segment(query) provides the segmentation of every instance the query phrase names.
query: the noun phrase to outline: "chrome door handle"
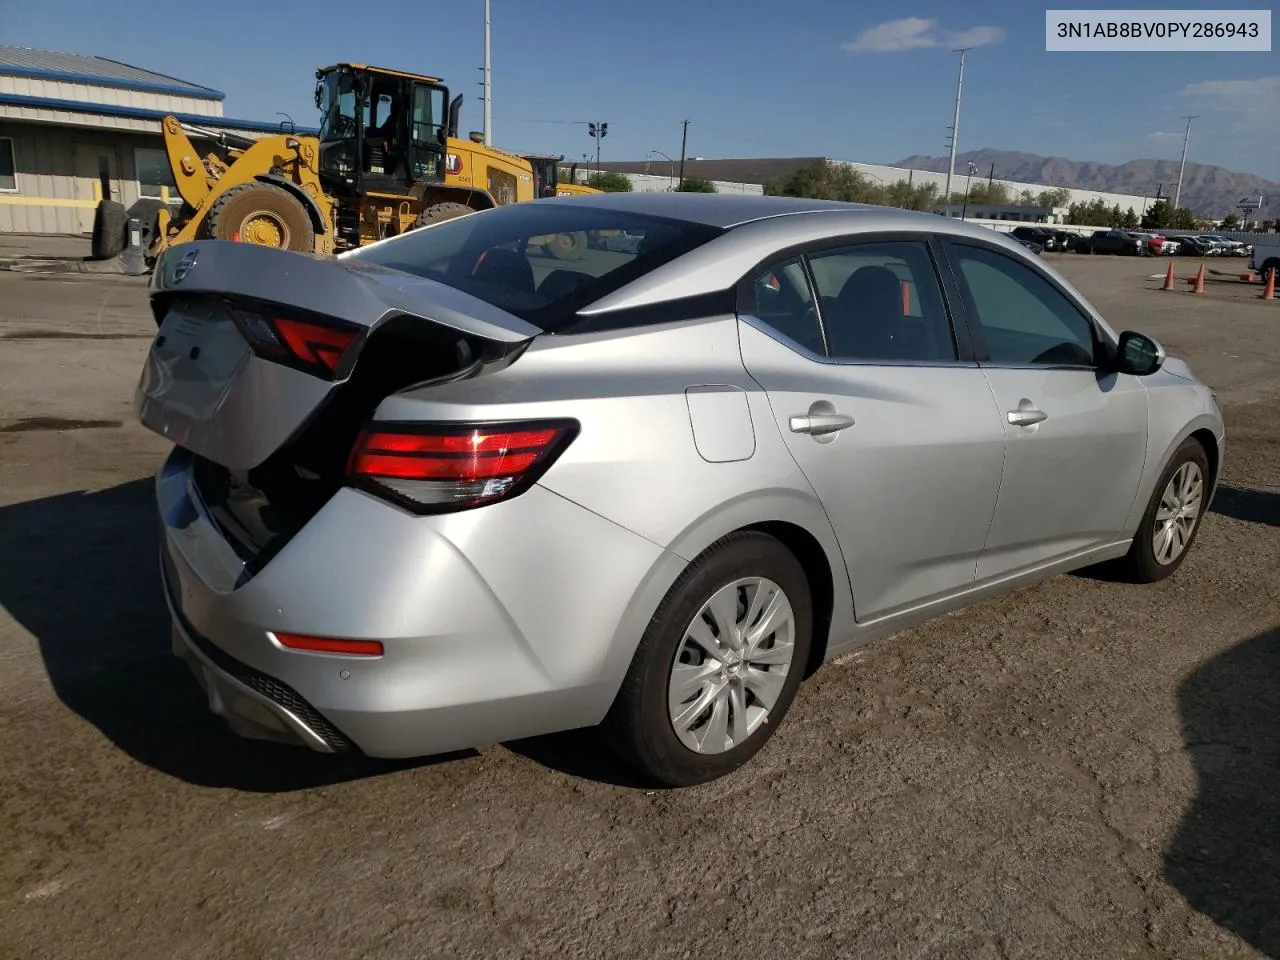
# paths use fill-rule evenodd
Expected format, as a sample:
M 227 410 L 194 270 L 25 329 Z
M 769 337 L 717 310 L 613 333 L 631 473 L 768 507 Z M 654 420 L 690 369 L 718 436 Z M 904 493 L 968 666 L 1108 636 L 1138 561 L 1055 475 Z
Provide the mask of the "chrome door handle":
M 812 414 L 791 416 L 789 420 L 789 427 L 792 432 L 809 434 L 821 436 L 838 432 L 854 425 L 854 418 L 845 414 L 834 413 L 830 414 Z
M 1007 416 L 1009 424 L 1019 426 L 1031 426 L 1042 422 L 1048 418 L 1047 414 L 1037 409 L 1029 408 L 1021 408 L 1007 412 Z

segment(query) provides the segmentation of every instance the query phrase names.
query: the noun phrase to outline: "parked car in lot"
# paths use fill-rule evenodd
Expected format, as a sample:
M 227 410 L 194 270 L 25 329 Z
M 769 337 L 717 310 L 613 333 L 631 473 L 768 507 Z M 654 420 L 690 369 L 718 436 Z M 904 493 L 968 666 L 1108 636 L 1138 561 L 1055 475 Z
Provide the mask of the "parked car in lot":
M 1199 235 L 1200 239 L 1210 244 L 1214 251 L 1214 255 L 1221 256 L 1230 256 L 1234 255 L 1234 247 L 1232 243 L 1224 238 L 1220 238 L 1210 235 Z
M 1100 230 L 1087 237 L 1081 237 L 1074 248 L 1078 254 L 1115 254 L 1141 256 L 1147 248 L 1145 239 L 1135 236 L 1128 232 L 1120 230 Z
M 1225 256 L 1248 256 L 1252 251 L 1252 247 L 1244 242 L 1219 235 L 1201 235 L 1203 239 L 1213 244 L 1220 249 Z
M 1016 239 L 1032 244 L 1040 250 L 1054 251 L 1060 248 L 1055 234 L 1046 228 L 1038 227 L 1021 226 L 1013 229 L 1010 234 Z
M 1078 234 L 1072 231 L 1058 230 L 1052 232 L 1057 243 L 1057 250 L 1064 252 L 1073 250 L 1080 238 Z
M 1044 248 L 1038 243 L 1030 239 L 1015 236 L 1014 239 L 1025 248 L 1035 255 L 1040 257 Z
M 1252 246 L 1250 261 L 1250 266 L 1258 275 L 1260 281 L 1265 283 L 1268 272 L 1274 269 L 1277 275 L 1277 281 L 1280 282 L 1280 235 L 1259 235 Z
M 927 214 L 794 198 L 688 194 L 603 194 L 505 206 L 442 222 L 331 259 L 218 240 L 172 247 L 157 264 L 150 295 L 158 326 L 135 395 L 140 422 L 175 444 L 156 478 L 163 590 L 172 615 L 174 647 L 207 691 L 209 706 L 241 734 L 381 757 L 417 756 L 597 724 L 619 754 L 658 782 L 686 785 L 723 775 L 745 763 L 782 724 L 800 683 L 826 659 L 921 621 L 1065 571 L 1108 561 L 1116 578 L 1161 581 L 1183 563 L 1218 480 L 1224 426 L 1212 392 L 1145 334 L 1116 331 L 1068 282 L 1013 240 L 981 227 Z M 634 251 L 584 250 L 578 260 L 556 259 L 530 240 L 599 229 L 641 238 Z
M 1178 244 L 1177 254 L 1185 256 L 1207 257 L 1217 255 L 1217 248 L 1202 238 L 1192 235 L 1176 235 L 1168 238 Z

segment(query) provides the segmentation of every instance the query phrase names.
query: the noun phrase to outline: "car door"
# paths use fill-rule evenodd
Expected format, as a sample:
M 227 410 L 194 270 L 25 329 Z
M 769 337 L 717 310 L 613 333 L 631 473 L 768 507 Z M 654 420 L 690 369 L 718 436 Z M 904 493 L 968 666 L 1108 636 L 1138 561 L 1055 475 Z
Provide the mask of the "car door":
M 989 537 L 977 567 L 980 581 L 1060 559 L 1119 539 L 1135 496 L 1145 460 L 1148 416 L 1146 390 L 1137 378 L 1110 370 L 1101 334 L 1086 309 L 1045 272 L 1014 254 L 981 242 L 952 240 L 945 245 L 963 296 L 976 356 L 997 400 L 1006 440 L 1003 478 Z
M 998 494 L 1004 438 L 993 396 L 962 335 L 956 338 L 941 291 L 934 247 L 926 237 L 849 240 L 799 252 L 760 267 L 740 285 L 741 348 L 745 367 L 766 392 L 775 420 L 791 454 L 825 507 L 844 553 L 859 622 L 864 622 L 971 585 Z

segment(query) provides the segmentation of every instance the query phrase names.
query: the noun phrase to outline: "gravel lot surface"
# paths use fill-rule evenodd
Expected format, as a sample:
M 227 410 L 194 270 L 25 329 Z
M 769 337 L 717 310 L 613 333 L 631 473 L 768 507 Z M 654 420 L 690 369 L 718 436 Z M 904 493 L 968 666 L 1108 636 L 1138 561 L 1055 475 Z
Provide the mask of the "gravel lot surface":
M 0 839 L 0 956 L 7 958 L 223 958 L 631 957 L 1120 958 L 1280 957 L 1280 303 L 1258 300 L 1258 287 L 1210 282 L 1207 294 L 1156 291 L 1160 260 L 1049 257 L 1120 326 L 1152 333 L 1218 390 L 1229 428 L 1223 490 L 1181 572 L 1159 586 L 1131 587 L 1070 575 L 898 635 L 827 667 L 805 686 L 779 734 L 750 766 L 722 782 L 676 792 L 649 789 L 595 752 L 589 734 L 573 733 L 412 764 L 350 763 L 236 739 L 207 713 L 196 684 L 168 651 L 167 621 L 157 579 L 149 478 L 166 446 L 133 422 L 130 398 L 153 328 L 138 279 L 0 274 Z

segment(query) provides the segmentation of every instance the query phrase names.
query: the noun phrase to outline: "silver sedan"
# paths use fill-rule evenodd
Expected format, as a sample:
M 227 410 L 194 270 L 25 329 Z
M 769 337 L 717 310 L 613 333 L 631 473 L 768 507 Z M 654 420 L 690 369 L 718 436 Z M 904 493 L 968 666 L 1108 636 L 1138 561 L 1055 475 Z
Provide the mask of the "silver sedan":
M 332 259 L 209 240 L 170 250 L 156 269 L 151 294 L 159 328 L 135 396 L 140 421 L 175 444 L 156 481 L 174 651 L 189 662 L 213 709 L 242 734 L 382 757 L 416 756 L 595 725 L 624 757 L 657 781 L 680 786 L 721 776 L 745 763 L 781 725 L 802 681 L 827 659 L 920 621 L 1068 570 L 1107 563 L 1118 577 L 1148 583 L 1171 575 L 1185 559 L 1220 474 L 1225 429 L 1212 392 L 1146 335 L 1117 331 L 1063 278 L 1009 237 L 946 218 L 873 207 L 774 197 L 615 194 L 520 203 L 430 226 Z M 630 243 L 601 249 L 585 239 L 626 235 Z

